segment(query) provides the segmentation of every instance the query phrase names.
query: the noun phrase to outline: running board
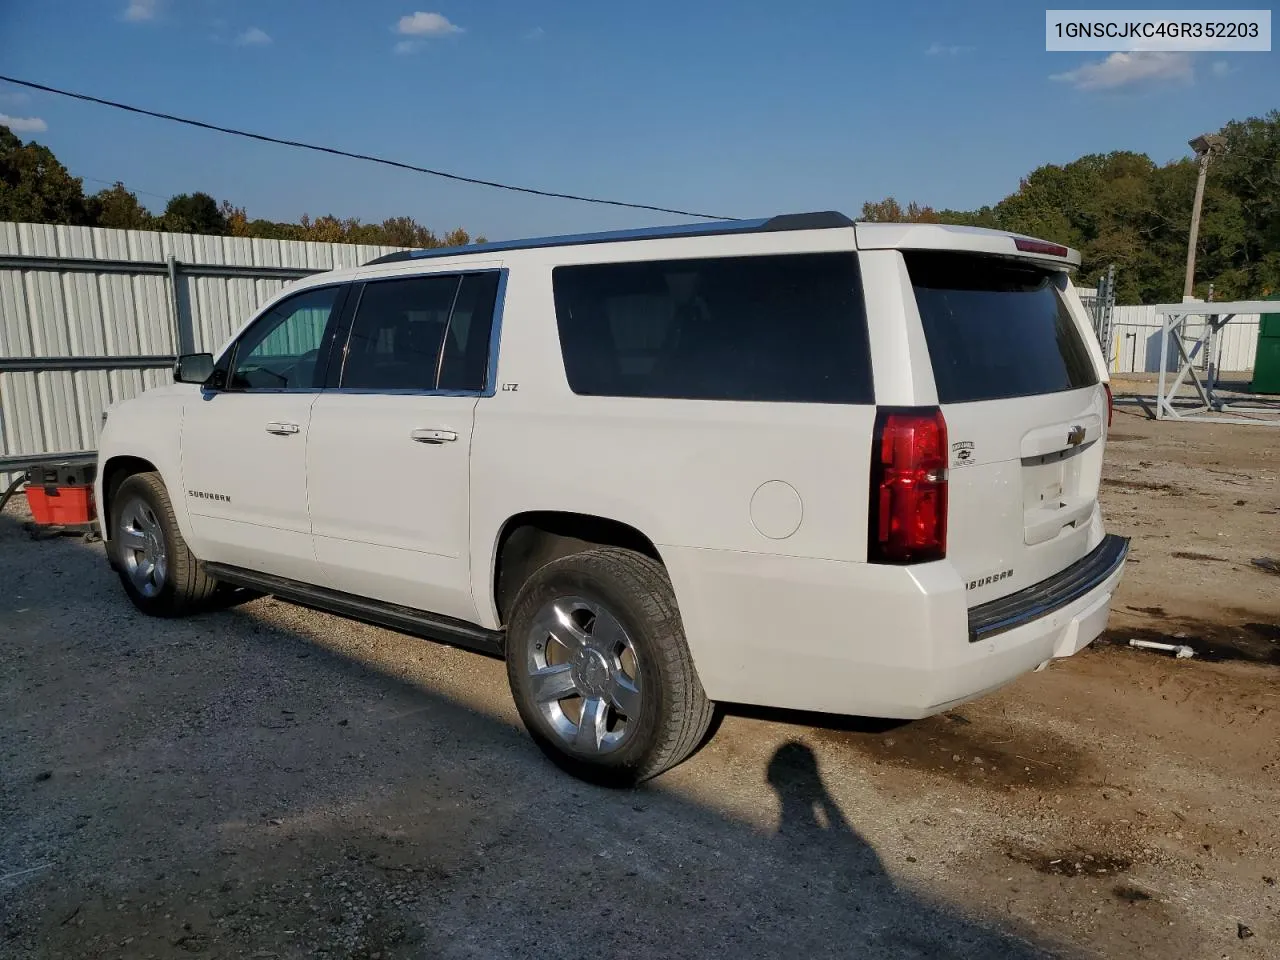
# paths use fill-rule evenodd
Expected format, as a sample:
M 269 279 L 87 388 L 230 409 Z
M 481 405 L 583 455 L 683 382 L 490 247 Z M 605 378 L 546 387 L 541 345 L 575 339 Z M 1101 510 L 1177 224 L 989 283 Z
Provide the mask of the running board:
M 219 563 L 206 563 L 205 568 L 209 576 L 218 581 L 272 595 L 307 606 L 443 643 L 460 647 L 503 658 L 505 650 L 505 634 L 462 621 L 399 605 L 361 597 L 297 581 Z

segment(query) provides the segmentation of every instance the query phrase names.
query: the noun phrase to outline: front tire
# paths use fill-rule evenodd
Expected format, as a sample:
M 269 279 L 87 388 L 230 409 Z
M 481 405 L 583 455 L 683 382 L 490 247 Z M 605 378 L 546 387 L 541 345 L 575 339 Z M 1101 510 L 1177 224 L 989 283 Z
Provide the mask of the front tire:
M 522 588 L 513 607 L 507 631 L 507 671 L 516 706 L 533 740 L 554 763 L 583 780 L 613 786 L 632 786 L 683 762 L 700 744 L 712 720 L 712 709 L 694 669 L 670 581 L 662 564 L 642 554 L 618 548 L 599 548 L 560 559 L 541 567 Z
M 218 584 L 204 572 L 203 564 L 190 552 L 179 530 L 167 490 L 158 472 L 133 474 L 123 482 L 111 501 L 110 555 L 128 597 L 141 612 L 158 617 L 175 617 L 198 611 L 205 607 Z

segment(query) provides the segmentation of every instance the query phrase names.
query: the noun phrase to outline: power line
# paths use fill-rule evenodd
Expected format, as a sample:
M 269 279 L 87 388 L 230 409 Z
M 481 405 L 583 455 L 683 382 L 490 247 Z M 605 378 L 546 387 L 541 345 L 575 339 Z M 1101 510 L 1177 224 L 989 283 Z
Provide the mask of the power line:
M 107 184 L 109 187 L 118 184 L 124 185 L 122 180 L 109 180 L 85 176 L 81 178 L 93 182 Z M 162 195 L 154 192 L 138 189 L 130 189 L 131 193 L 155 197 L 166 200 L 171 198 L 166 195 Z
M 735 220 L 740 219 L 659 206 L 577 195 L 514 185 L 451 173 L 375 156 L 261 134 L 150 110 L 89 95 L 60 89 L 31 81 L 0 75 L 0 80 L 24 87 L 168 121 L 249 139 L 366 161 L 465 183 L 532 195 L 713 220 Z

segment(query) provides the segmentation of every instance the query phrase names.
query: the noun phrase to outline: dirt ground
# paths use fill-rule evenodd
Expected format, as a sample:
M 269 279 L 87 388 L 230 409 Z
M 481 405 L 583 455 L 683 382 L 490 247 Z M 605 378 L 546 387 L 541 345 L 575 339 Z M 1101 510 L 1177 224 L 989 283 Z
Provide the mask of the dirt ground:
M 0 525 L 0 957 L 696 957 L 717 956 L 1278 958 L 1280 946 L 1280 578 L 1250 565 L 1253 557 L 1280 556 L 1280 430 L 1151 422 L 1121 406 L 1109 447 L 1104 496 L 1111 530 L 1134 537 L 1132 559 L 1103 642 L 949 715 L 902 725 L 757 710 L 732 709 L 706 749 L 639 792 L 608 792 L 573 782 L 544 762 L 520 730 L 499 662 L 265 598 L 180 622 L 149 621 L 133 612 L 95 546 L 69 540 L 30 542 L 10 506 Z M 1189 661 L 1127 647 L 1129 638 L 1174 638 L 1198 651 Z

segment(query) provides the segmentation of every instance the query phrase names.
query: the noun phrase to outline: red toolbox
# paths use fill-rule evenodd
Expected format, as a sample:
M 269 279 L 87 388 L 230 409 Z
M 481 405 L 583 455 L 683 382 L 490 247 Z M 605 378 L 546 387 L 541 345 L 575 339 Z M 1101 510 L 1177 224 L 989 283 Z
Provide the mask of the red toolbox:
M 82 526 L 94 523 L 96 512 L 93 497 L 93 485 L 96 468 L 95 464 L 54 464 L 46 466 L 34 467 L 27 471 L 26 496 L 35 524 L 42 526 Z

